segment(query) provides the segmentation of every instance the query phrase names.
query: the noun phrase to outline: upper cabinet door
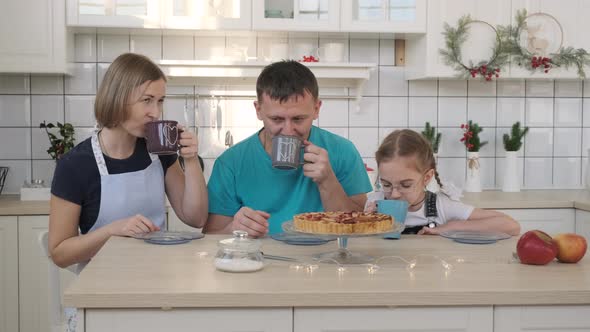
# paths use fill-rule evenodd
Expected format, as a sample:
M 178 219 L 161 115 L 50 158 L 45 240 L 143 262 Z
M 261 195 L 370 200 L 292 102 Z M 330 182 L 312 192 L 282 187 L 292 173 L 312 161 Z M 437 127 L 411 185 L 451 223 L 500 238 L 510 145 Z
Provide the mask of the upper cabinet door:
M 339 0 L 253 0 L 253 20 L 252 24 L 254 30 L 295 31 L 339 31 L 340 27 L 340 13 Z
M 159 0 L 67 0 L 67 25 L 72 26 L 105 27 L 147 28 L 161 28 L 160 16 L 161 8 Z
M 3 1 L 2 8 L 0 12 L 0 57 L 0 72 L 41 73 L 67 73 L 67 67 L 65 15 L 65 5 L 64 0 L 21 0 L 17 1 Z
M 341 4 L 342 21 L 341 22 L 341 30 L 349 32 L 377 32 L 390 33 L 397 32 L 420 33 L 426 32 L 426 0 L 343 0 Z
M 252 4 L 251 0 L 174 0 L 172 1 L 164 1 L 163 28 L 172 29 L 189 29 L 212 30 L 249 30 L 251 27 L 251 8 Z
M 552 58 L 551 53 L 557 52 L 560 46 L 566 47 L 583 48 L 590 52 L 590 41 L 588 37 L 590 6 L 589 2 L 585 0 L 565 0 L 561 1 L 543 0 L 512 0 L 512 24 L 517 24 L 514 20 L 518 10 L 526 9 L 528 16 L 526 20 L 527 28 L 521 34 L 520 46 L 534 54 Z M 546 73 L 539 71 L 532 73 L 523 66 L 511 64 L 511 77 L 552 78 L 578 78 L 576 66 L 572 66 L 568 69 L 562 68 L 552 68 Z M 588 67 L 584 69 L 588 76 Z

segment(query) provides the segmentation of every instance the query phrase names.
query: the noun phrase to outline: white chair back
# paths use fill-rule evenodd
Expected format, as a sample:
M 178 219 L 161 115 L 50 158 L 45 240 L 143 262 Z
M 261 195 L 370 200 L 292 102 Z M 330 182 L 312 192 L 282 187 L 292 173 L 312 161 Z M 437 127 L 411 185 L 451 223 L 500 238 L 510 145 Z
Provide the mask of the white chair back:
M 38 241 L 39 245 L 44 255 L 48 260 L 48 292 L 49 290 L 48 307 L 50 330 L 52 332 L 61 332 L 66 331 L 66 324 L 64 315 L 64 311 L 61 300 L 62 290 L 61 292 L 60 275 L 60 268 L 54 264 L 50 256 L 48 246 L 48 231 L 39 234 Z M 66 268 L 73 273 L 75 273 L 74 269 L 75 265 Z

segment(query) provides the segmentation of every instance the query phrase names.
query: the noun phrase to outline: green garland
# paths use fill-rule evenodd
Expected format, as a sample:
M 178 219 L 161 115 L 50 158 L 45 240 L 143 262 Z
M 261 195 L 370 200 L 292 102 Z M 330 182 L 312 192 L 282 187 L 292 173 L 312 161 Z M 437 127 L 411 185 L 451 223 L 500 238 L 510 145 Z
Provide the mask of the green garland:
M 552 67 L 564 67 L 567 69 L 572 66 L 576 66 L 579 78 L 585 78 L 584 66 L 590 64 L 590 56 L 587 51 L 581 48 L 577 49 L 571 47 L 562 47 L 555 53 L 550 54 L 550 57 L 544 57 L 536 56 L 521 46 L 519 42 L 521 32 L 527 28 L 526 20 L 527 16 L 526 8 L 518 11 L 515 18 L 516 22 L 516 26 L 498 26 L 497 29 L 506 51 L 510 54 L 512 61 L 532 72 L 536 72 L 541 71 L 547 74 Z
M 483 60 L 476 64 L 471 61 L 465 65 L 462 60 L 461 47 L 468 37 L 468 25 L 476 21 L 472 20 L 468 14 L 459 19 L 456 28 L 452 27 L 447 23 L 444 24 L 445 48 L 438 51 L 446 64 L 450 66 L 456 71 L 461 72 L 460 77 L 467 78 L 470 76 L 474 78 L 479 75 L 487 81 L 491 81 L 493 77 L 499 77 L 500 71 L 509 62 L 509 54 L 505 51 L 502 40 L 496 31 L 496 42 L 493 48 L 493 53 L 491 58 L 487 60 Z

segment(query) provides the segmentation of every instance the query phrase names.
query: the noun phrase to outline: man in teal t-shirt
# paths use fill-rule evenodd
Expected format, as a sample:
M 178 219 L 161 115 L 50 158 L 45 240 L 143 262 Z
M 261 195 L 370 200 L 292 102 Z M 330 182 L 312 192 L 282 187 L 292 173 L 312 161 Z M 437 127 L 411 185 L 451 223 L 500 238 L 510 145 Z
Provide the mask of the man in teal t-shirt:
M 203 232 L 214 233 L 227 233 L 238 229 L 247 231 L 252 237 L 281 232 L 282 223 L 292 219 L 294 214 L 319 211 L 362 211 L 366 200 L 366 195 L 372 188 L 359 153 L 350 141 L 312 125 L 313 121 L 318 118 L 321 102 L 318 97 L 318 86 L 315 76 L 307 67 L 295 61 L 282 61 L 266 66 L 256 81 L 257 99 L 254 103 L 257 115 L 264 125 L 260 131 L 224 152 L 216 161 L 208 184 L 209 200 L 209 217 Z M 271 164 L 272 138 L 278 134 L 296 136 L 303 140 L 305 146 L 304 165 L 294 170 L 274 169 Z

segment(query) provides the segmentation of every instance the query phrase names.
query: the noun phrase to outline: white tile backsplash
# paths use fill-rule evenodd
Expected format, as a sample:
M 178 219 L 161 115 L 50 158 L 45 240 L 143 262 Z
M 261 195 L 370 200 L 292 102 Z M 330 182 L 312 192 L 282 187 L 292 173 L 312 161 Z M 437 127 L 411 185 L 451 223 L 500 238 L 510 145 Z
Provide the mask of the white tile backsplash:
M 0 74 L 0 94 L 28 94 L 30 91 L 30 76 L 21 74 Z
M 319 115 L 319 123 L 321 127 L 348 127 L 349 123 L 349 112 L 348 110 L 349 106 L 346 100 L 331 99 L 329 100 L 323 100 Z M 362 111 L 362 104 L 361 106 L 361 113 Z
M 582 123 L 582 98 L 555 98 L 555 109 L 554 114 L 555 118 L 554 122 L 556 127 L 581 127 Z
M 532 127 L 548 127 L 553 126 L 554 113 L 553 110 L 554 98 L 527 98 L 526 101 L 526 114 L 525 112 L 526 125 Z
M 97 63 L 76 63 L 72 65 L 72 76 L 66 76 L 65 81 L 65 94 L 92 94 L 92 95 L 96 94 L 97 88 L 97 69 L 96 71 Z
M 564 80 L 560 81 L 555 81 L 555 97 L 582 97 L 582 81 L 576 80 Z
M 525 118 L 525 98 L 497 98 L 497 126 L 502 127 L 511 127 L 514 123 L 519 122 L 524 126 Z
M 553 186 L 557 188 L 575 188 L 581 186 L 581 158 L 554 158 L 553 171 Z
M 94 115 L 94 102 L 95 96 L 78 96 L 73 95 L 65 97 L 65 121 L 70 123 L 76 127 L 93 127 L 96 123 Z
M 64 91 L 64 82 L 63 75 L 31 75 L 31 94 L 54 94 L 63 95 Z
M 379 126 L 390 127 L 400 127 L 404 128 L 408 126 L 408 97 L 379 97 Z
M 501 80 L 497 82 L 497 95 L 503 97 L 525 97 L 525 80 Z
M 426 122 L 430 122 L 431 124 L 438 123 L 437 107 L 437 98 L 433 97 L 415 97 L 409 99 L 409 127 L 422 127 Z
M 554 81 L 548 80 L 527 80 L 525 84 L 526 86 L 526 97 L 554 97 Z
M 97 62 L 97 57 L 96 45 L 97 41 L 96 38 L 96 34 L 76 34 L 75 39 L 74 60 L 77 62 Z
M 442 97 L 438 98 L 439 102 L 438 109 L 438 125 L 442 127 L 457 127 L 462 124 L 467 122 L 467 98 L 461 97 Z
M 343 42 L 345 61 L 378 64 L 363 88 L 359 112 L 355 99 L 325 99 L 316 124 L 331 132 L 350 139 L 370 166 L 375 166 L 374 153 L 382 139 L 395 129 L 408 128 L 420 132 L 427 120 L 443 134 L 439 155 L 439 173 L 444 180 L 463 186 L 466 166 L 465 147 L 459 140 L 462 134 L 459 124 L 471 119 L 484 128 L 480 138 L 490 142 L 479 151 L 483 189 L 498 189 L 502 186 L 504 155 L 502 137 L 517 120 L 532 127 L 519 154 L 519 167 L 523 188 L 577 188 L 581 186 L 590 147 L 590 81 L 562 80 L 500 80 L 491 82 L 451 79 L 439 80 L 405 81 L 405 67 L 395 67 L 394 39 L 365 38 L 359 35 L 349 39 L 331 35 L 303 34 L 249 34 L 241 33 L 183 34 L 170 31 L 163 36 L 159 33 L 146 35 L 77 34 L 75 40 L 75 65 L 71 76 L 53 75 L 0 74 L 0 165 L 11 166 L 5 193 L 17 193 L 24 181 L 34 177 L 50 182 L 55 163 L 46 152 L 49 143 L 46 133 L 38 127 L 39 122 L 46 120 L 53 123 L 67 121 L 74 124 L 77 144 L 94 133 L 93 103 L 98 84 L 114 58 L 123 52 L 138 52 L 153 59 L 206 60 L 246 53 L 248 59 L 263 60 L 271 42 L 289 43 L 291 52 L 295 52 L 297 43 L 303 41 L 315 48 L 329 42 Z M 217 109 L 217 97 L 212 103 L 211 95 L 237 94 L 254 96 L 254 84 L 242 86 L 168 86 L 164 117 L 184 121 L 185 96 L 198 93 L 200 97 L 188 97 L 188 121 L 191 127 L 199 126 L 199 151 L 205 162 L 205 176 L 208 180 L 216 157 L 225 150 L 225 133 L 230 130 L 235 144 L 250 136 L 262 127 L 252 103 L 255 98 L 221 98 Z M 323 95 L 356 96 L 356 88 L 319 88 Z
M 473 98 L 471 97 L 467 99 L 467 115 L 468 119 L 473 121 L 481 126 L 490 127 L 496 127 L 496 98 Z
M 379 123 L 379 97 L 364 97 L 361 101 L 360 106 L 361 107 L 357 109 L 353 102 L 349 110 L 349 127 L 377 127 Z
M 437 96 L 438 88 L 438 80 L 417 80 L 408 82 L 409 86 L 409 96 Z
M 99 34 L 97 37 L 97 58 L 98 62 L 112 62 L 115 58 L 121 54 L 130 52 L 130 35 L 105 35 Z
M 31 103 L 30 96 L 26 95 L 0 95 L 0 127 L 14 127 L 29 126 L 31 122 L 30 118 L 31 112 Z
M 130 35 L 129 48 L 130 52 L 141 54 L 146 56 L 154 60 L 160 60 L 162 57 L 162 36 L 158 35 Z
M 31 95 L 31 127 L 38 127 L 41 122 L 46 121 L 55 124 L 58 122 L 64 123 L 64 95 Z
M 542 189 L 551 188 L 553 185 L 553 181 L 552 177 L 547 175 L 553 174 L 553 158 L 526 158 L 524 164 L 524 184 L 527 188 L 532 189 Z
M 582 137 L 581 128 L 554 128 L 554 149 L 553 156 L 558 157 L 577 157 L 581 156 L 581 147 Z
M 467 81 L 463 80 L 440 80 L 438 85 L 439 89 L 438 94 L 440 96 L 457 96 L 462 97 L 467 96 Z
M 493 81 L 489 82 L 484 80 L 468 80 L 468 95 L 471 97 L 487 97 L 496 96 L 496 91 L 497 81 Z

